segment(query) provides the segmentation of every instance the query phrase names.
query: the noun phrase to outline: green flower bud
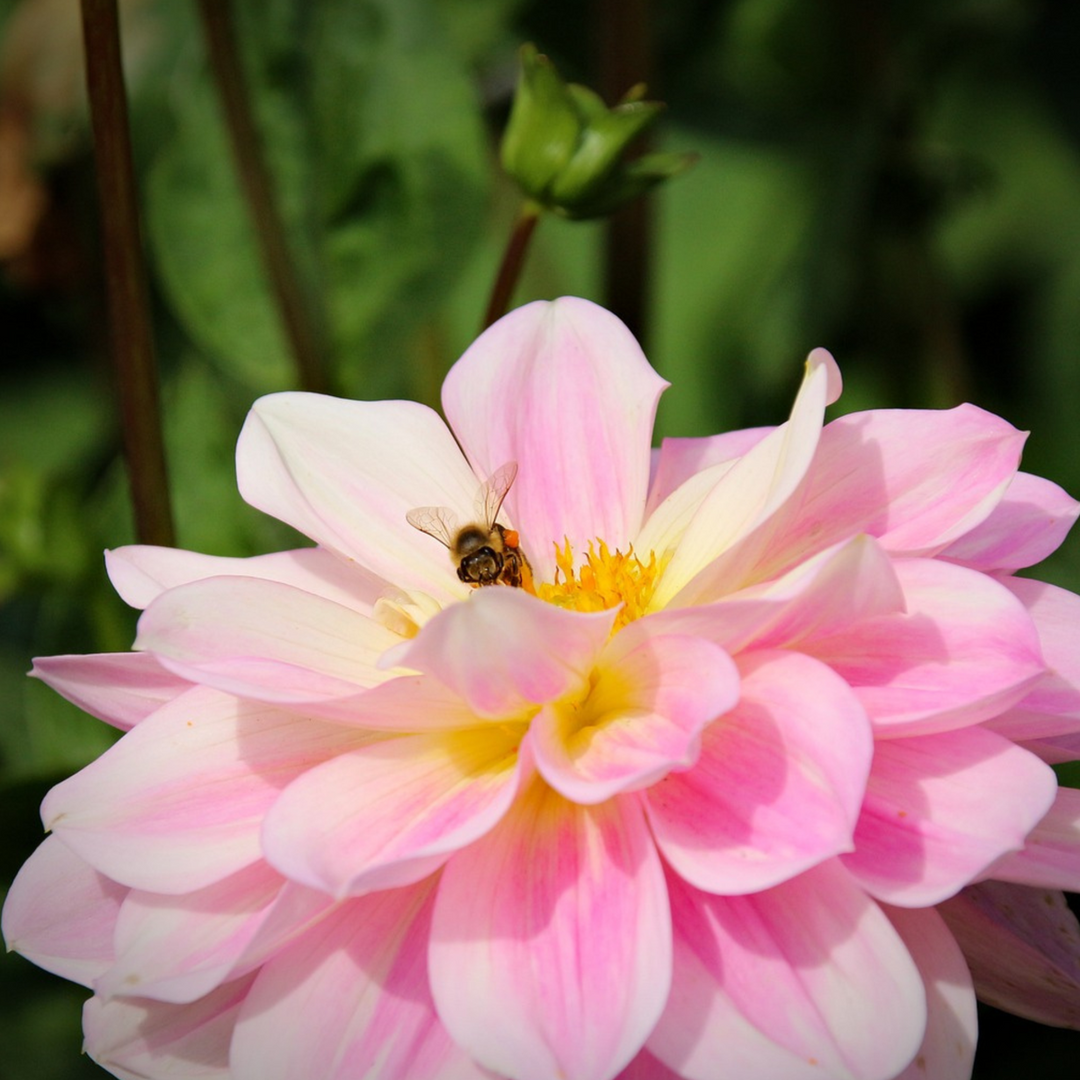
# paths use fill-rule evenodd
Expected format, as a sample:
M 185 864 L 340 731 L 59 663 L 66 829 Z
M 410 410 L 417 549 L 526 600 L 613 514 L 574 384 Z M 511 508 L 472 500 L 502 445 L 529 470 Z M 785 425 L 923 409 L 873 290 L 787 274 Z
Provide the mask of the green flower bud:
M 622 160 L 630 144 L 652 124 L 664 107 L 660 102 L 643 101 L 645 86 L 636 86 L 615 106 L 609 109 L 598 95 L 584 86 L 565 83 L 549 60 L 529 44 L 521 49 L 522 69 L 501 150 L 502 165 L 532 200 L 544 207 L 574 219 L 603 216 L 663 180 L 687 168 L 694 161 L 693 155 L 675 154 L 650 155 L 631 161 Z

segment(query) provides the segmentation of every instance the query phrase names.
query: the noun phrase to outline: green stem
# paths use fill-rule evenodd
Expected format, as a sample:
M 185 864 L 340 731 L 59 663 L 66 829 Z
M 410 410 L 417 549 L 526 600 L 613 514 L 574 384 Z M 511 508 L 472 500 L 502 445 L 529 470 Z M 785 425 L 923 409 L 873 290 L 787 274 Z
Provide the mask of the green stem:
M 481 329 L 486 329 L 504 315 L 507 311 L 522 270 L 526 253 L 542 209 L 535 203 L 529 201 L 524 204 L 509 238 L 492 291 Z
M 276 207 L 271 177 L 265 164 L 240 63 L 239 53 L 229 0 L 198 0 L 210 62 L 220 95 L 241 185 L 250 209 L 264 264 L 295 362 L 299 387 L 305 390 L 320 392 L 326 388 L 322 340 L 308 300 L 294 272 L 282 221 Z
M 117 0 L 81 0 L 86 62 L 86 74 L 98 181 L 105 277 L 109 312 L 111 347 L 137 537 L 143 543 L 171 546 L 176 542 L 169 494 L 150 315 L 138 217 L 138 204 L 132 159 L 127 104 L 121 62 Z

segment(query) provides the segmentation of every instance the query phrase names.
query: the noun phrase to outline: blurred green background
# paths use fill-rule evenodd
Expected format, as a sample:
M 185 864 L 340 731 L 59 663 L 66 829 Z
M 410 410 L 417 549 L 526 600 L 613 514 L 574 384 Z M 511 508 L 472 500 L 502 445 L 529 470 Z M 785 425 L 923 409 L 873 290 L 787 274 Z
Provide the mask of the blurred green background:
M 602 90 L 610 102 L 640 77 L 669 105 L 654 145 L 701 155 L 697 166 L 653 196 L 628 226 L 640 245 L 628 268 L 645 282 L 644 302 L 625 301 L 626 256 L 611 256 L 606 224 L 542 220 L 516 301 L 573 293 L 609 303 L 637 329 L 653 363 L 673 384 L 661 407 L 659 435 L 696 435 L 784 419 L 810 347 L 830 347 L 845 372 L 843 407 L 947 407 L 968 399 L 1031 431 L 1024 466 L 1080 494 L 1080 9 L 1074 0 L 669 0 L 649 6 L 636 0 L 232 0 L 248 79 L 297 270 L 322 338 L 333 388 L 352 397 L 413 397 L 435 404 L 442 375 L 475 335 L 520 197 L 498 170 L 497 150 L 523 41 L 535 41 L 567 77 Z M 0 769 L 0 881 L 7 883 L 42 836 L 36 807 L 47 788 L 104 750 L 114 734 L 24 676 L 33 655 L 127 649 L 135 620 L 108 587 L 100 552 L 134 540 L 110 381 L 97 212 L 76 0 L 0 0 Z M 179 544 L 214 554 L 248 555 L 291 544 L 286 529 L 246 508 L 236 493 L 231 454 L 246 410 L 257 395 L 293 386 L 293 367 L 238 186 L 192 0 L 130 0 L 122 4 L 131 113 Z M 66 1080 L 104 1075 L 78 1052 L 81 991 L 10 955 L 0 963 L 0 1074 L 25 1080 Z M 1080 1035 L 1029 1026 L 985 1011 L 976 1077 L 1075 1078 Z M 1080 545 L 1074 538 L 1037 576 L 1080 589 Z

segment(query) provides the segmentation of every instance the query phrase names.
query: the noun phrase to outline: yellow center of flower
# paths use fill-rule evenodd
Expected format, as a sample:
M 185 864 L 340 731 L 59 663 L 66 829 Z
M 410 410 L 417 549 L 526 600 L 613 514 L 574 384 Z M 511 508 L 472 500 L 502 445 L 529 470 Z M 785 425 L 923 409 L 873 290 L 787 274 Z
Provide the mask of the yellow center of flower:
M 655 553 L 650 551 L 648 563 L 641 561 L 631 546 L 626 554 L 618 550 L 611 551 L 603 540 L 590 541 L 585 563 L 575 569 L 572 547 L 568 539 L 562 548 L 556 547 L 556 570 L 554 583 L 537 583 L 536 592 L 539 598 L 561 607 L 583 612 L 596 612 L 623 605 L 614 625 L 613 632 L 645 614 L 666 559 L 658 563 Z

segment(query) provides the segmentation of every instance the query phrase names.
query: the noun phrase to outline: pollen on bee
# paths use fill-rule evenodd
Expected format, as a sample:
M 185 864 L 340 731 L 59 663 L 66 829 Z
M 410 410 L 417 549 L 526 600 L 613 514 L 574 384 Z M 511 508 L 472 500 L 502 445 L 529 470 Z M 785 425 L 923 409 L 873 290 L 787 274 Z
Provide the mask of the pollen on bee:
M 579 567 L 575 567 L 571 542 L 564 538 L 564 545 L 555 547 L 556 569 L 554 582 L 537 584 L 536 593 L 541 599 L 559 606 L 585 612 L 596 612 L 623 605 L 613 629 L 617 630 L 645 614 L 666 559 L 658 561 L 655 552 L 650 552 L 648 562 L 643 562 L 635 553 L 631 544 L 626 553 L 610 550 L 603 540 L 590 541 L 585 560 Z

